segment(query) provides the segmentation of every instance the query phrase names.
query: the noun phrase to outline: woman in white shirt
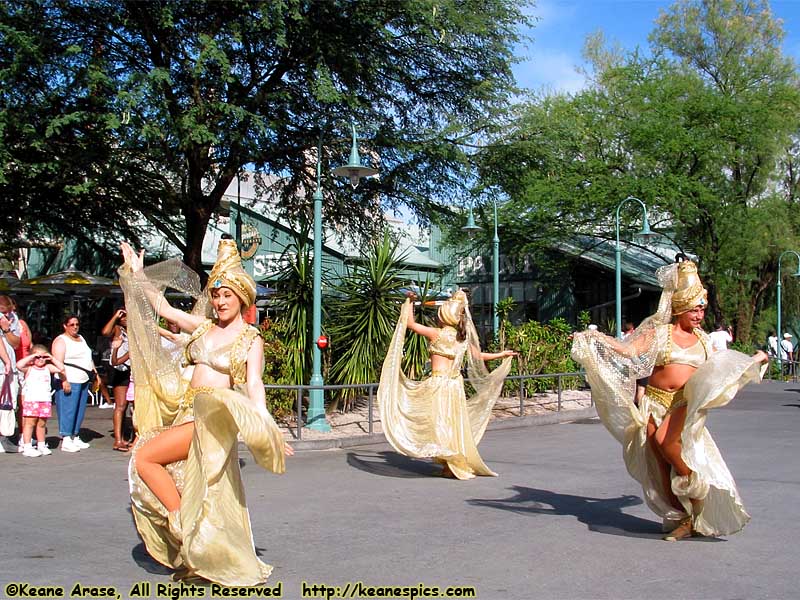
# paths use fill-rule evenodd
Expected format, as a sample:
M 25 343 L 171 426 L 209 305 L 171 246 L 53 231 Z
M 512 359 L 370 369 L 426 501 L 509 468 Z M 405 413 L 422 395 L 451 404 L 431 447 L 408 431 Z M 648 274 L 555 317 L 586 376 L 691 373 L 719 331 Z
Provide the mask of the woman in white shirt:
M 85 414 L 89 387 L 93 379 L 97 376 L 91 350 L 83 337 L 79 334 L 80 320 L 77 315 L 68 315 L 62 325 L 64 332 L 53 341 L 51 354 L 59 361 L 65 365 L 65 371 L 59 374 L 60 387 L 55 393 L 59 425 L 59 433 L 62 438 L 61 450 L 65 452 L 77 452 L 90 446 L 78 436 Z

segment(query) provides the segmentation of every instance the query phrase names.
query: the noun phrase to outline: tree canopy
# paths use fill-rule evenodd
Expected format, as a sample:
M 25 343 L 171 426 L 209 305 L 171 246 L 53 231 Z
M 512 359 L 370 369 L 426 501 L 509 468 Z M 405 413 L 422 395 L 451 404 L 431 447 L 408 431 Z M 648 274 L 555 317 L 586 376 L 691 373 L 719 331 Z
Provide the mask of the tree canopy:
M 0 224 L 1 240 L 6 247 L 64 235 L 106 251 L 122 236 L 136 241 L 144 228 L 153 227 L 183 251 L 184 261 L 197 270 L 205 229 L 230 183 L 245 166 L 265 176 L 258 182 L 273 198 L 281 215 L 295 222 L 307 219 L 318 140 L 323 139 L 324 167 L 341 165 L 349 147 L 348 126 L 353 118 L 367 141 L 361 152 L 379 166 L 381 175 L 364 183 L 356 193 L 336 193 L 344 185 L 325 175 L 325 220 L 348 231 L 366 232 L 376 225 L 376 198 L 392 206 L 405 203 L 424 216 L 440 208 L 461 187 L 468 162 L 461 143 L 486 127 L 506 106 L 514 89 L 511 64 L 525 5 L 512 0 L 311 0 L 198 2 L 186 0 L 10 0 L 0 4 L 0 192 L 11 208 Z
M 698 256 L 705 284 L 709 288 L 711 316 L 734 321 L 740 338 L 749 338 L 754 319 L 770 297 L 778 254 L 800 241 L 796 204 L 796 139 L 799 127 L 800 96 L 795 64 L 781 53 L 782 29 L 765 2 L 725 0 L 680 1 L 662 13 L 651 36 L 651 52 L 608 50 L 593 37 L 587 45 L 587 56 L 594 68 L 591 86 L 573 96 L 552 95 L 535 98 L 520 109 L 515 126 L 488 146 L 480 158 L 483 185 L 499 187 L 509 199 L 502 207 L 509 239 L 523 240 L 531 247 L 546 247 L 563 236 L 582 232 L 614 239 L 614 210 L 625 197 L 634 196 L 645 201 L 657 226 L 685 250 Z M 622 210 L 623 228 L 641 217 L 635 206 L 627 206 Z

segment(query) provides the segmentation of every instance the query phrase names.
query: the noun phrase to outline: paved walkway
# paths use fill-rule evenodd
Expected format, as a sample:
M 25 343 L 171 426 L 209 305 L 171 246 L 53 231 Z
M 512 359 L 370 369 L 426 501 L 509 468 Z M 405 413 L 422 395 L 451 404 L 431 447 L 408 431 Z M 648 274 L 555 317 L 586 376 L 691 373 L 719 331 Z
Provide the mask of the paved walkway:
M 800 388 L 795 384 L 766 383 L 746 389 L 732 406 L 712 412 L 708 425 L 732 471 L 753 521 L 742 533 L 718 541 L 704 538 L 670 544 L 659 539 L 660 524 L 641 501 L 641 491 L 625 472 L 619 446 L 596 420 L 488 431 L 480 448 L 484 459 L 501 476 L 463 482 L 434 478 L 435 469 L 429 462 L 401 457 L 384 444 L 325 451 L 300 452 L 290 460 L 287 474 L 278 477 L 257 468 L 243 452 L 243 471 L 256 545 L 264 560 L 276 566 L 270 584 L 282 583 L 283 598 L 300 598 L 303 582 L 344 586 L 349 582 L 382 585 L 474 586 L 479 598 L 495 600 L 541 598 L 797 598 L 796 575 L 800 529 L 796 516 L 800 478 L 795 459 L 800 451 Z M 126 456 L 101 447 L 74 454 L 55 452 L 52 456 L 27 460 L 15 455 L 0 455 L 4 514 L 0 550 L 0 597 L 7 597 L 8 581 L 66 586 L 67 598 L 74 583 L 116 586 L 124 599 L 137 581 L 153 584 L 148 597 L 157 597 L 155 585 L 169 583 L 167 571 L 148 558 L 136 534 L 128 508 Z

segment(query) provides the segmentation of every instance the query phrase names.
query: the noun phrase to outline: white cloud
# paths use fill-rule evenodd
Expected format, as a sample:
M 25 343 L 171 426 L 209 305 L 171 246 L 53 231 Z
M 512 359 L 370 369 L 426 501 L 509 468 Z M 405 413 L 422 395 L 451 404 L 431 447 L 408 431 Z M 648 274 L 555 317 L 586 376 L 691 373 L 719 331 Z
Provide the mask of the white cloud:
M 586 78 L 575 69 L 582 62 L 576 57 L 561 51 L 547 50 L 540 48 L 533 51 L 533 55 L 515 66 L 514 71 L 519 85 L 528 89 L 572 93 L 578 92 L 587 85 Z
M 535 6 L 527 7 L 524 12 L 528 16 L 536 19 L 535 29 L 542 29 L 565 23 L 570 21 L 575 17 L 577 10 L 576 5 L 572 2 L 565 2 L 557 0 L 542 0 L 535 2 Z

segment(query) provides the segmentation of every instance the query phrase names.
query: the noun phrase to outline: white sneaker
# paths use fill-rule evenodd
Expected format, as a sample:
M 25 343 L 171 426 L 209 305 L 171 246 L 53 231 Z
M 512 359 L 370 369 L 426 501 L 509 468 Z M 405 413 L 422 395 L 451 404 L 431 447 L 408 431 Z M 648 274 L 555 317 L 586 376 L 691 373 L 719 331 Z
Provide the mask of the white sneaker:
M 20 435 L 18 442 L 17 449 L 17 453 L 23 453 L 25 446 L 22 435 Z
M 97 406 L 100 409 L 110 409 L 114 408 L 114 404 L 109 403 L 105 402 L 103 402 Z
M 80 449 L 85 449 L 90 448 L 90 444 L 87 443 L 80 439 L 81 438 L 77 435 L 72 437 L 72 441 L 74 445 Z
M 70 452 L 72 453 L 81 451 L 79 447 L 73 443 L 72 439 L 68 436 L 62 437 L 61 450 L 65 452 Z
M 42 453 L 31 445 L 27 444 L 24 448 L 22 454 L 26 457 L 38 457 L 42 456 Z
M 45 442 L 39 442 L 36 449 L 40 452 L 41 455 L 50 455 L 53 453 L 52 452 L 48 447 Z

